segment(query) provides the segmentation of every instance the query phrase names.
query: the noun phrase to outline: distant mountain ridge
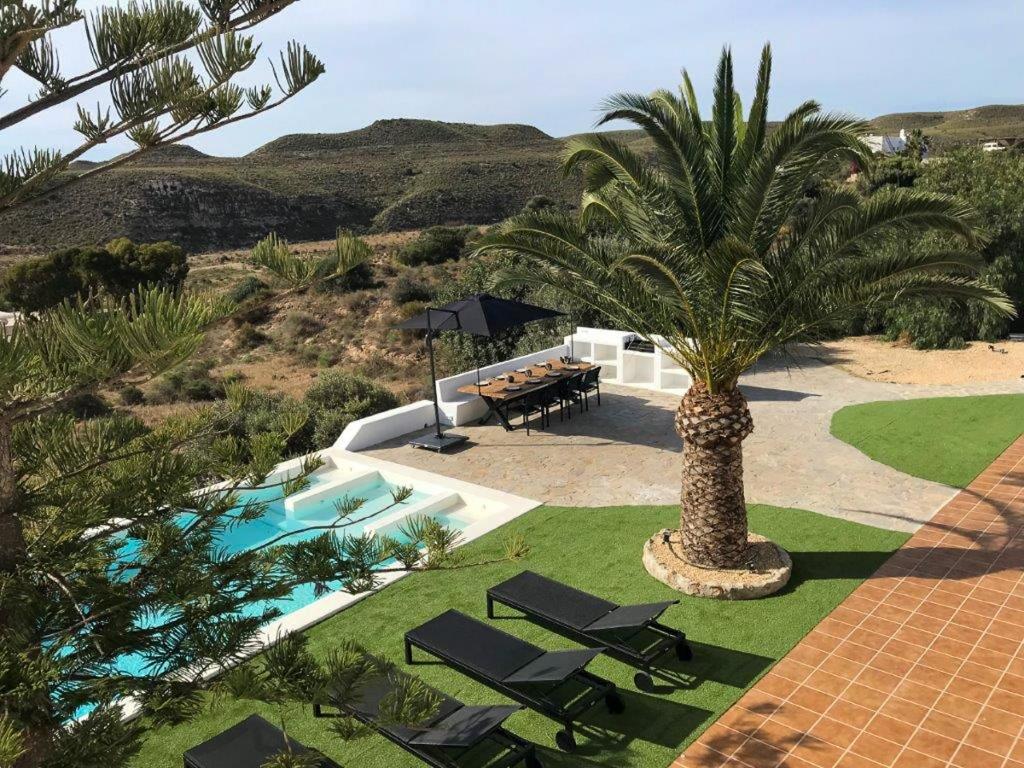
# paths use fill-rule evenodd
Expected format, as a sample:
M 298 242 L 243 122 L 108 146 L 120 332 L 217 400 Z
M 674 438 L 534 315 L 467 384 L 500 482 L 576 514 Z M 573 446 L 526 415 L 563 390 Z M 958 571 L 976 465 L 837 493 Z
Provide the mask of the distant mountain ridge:
M 268 156 L 282 154 L 313 152 L 331 152 L 356 148 L 451 144 L 526 144 L 553 140 L 551 136 L 532 126 L 519 124 L 482 125 L 399 118 L 379 120 L 364 128 L 340 133 L 290 134 L 271 141 L 251 152 L 249 156 Z
M 340 226 L 361 231 L 391 231 L 448 223 L 491 223 L 518 212 L 533 195 L 543 194 L 571 205 L 579 199 L 577 180 L 565 177 L 558 164 L 563 142 L 532 126 L 519 124 L 482 125 L 413 119 L 385 119 L 351 132 L 283 135 L 241 157 L 213 157 L 184 144 L 159 148 L 136 160 L 56 192 L 28 206 L 0 215 L 0 245 L 46 248 L 105 241 L 122 235 L 145 241 L 169 239 L 195 251 L 248 246 L 271 231 L 293 240 L 328 239 Z M 959 111 L 894 113 L 872 119 L 873 129 L 887 133 L 920 127 L 939 144 L 978 141 L 985 138 L 1024 135 L 1024 105 L 992 105 Z M 640 131 L 616 131 L 617 135 L 641 151 L 650 144 Z M 71 171 L 83 172 L 94 164 L 80 161 Z
M 871 120 L 871 125 L 882 133 L 896 133 L 902 128 L 909 130 L 920 129 L 941 143 L 970 142 L 991 138 L 1024 136 L 1024 105 L 988 105 L 969 109 L 948 111 L 894 113 L 880 116 Z

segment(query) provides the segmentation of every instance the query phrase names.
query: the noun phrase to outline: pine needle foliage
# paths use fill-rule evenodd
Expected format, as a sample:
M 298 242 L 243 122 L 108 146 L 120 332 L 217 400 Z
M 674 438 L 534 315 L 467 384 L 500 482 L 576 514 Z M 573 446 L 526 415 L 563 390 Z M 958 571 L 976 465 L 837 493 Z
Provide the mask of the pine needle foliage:
M 19 148 L 0 157 L 0 210 L 12 208 L 45 193 L 131 161 L 152 148 L 172 144 L 263 113 L 285 103 L 314 82 L 325 71 L 322 62 L 300 43 L 292 40 L 270 66 L 272 81 L 244 87 L 234 80 L 255 65 L 262 46 L 246 32 L 294 4 L 297 0 L 133 0 L 120 3 L 104 3 L 87 14 L 76 0 L 3 0 L 0 4 L 0 86 L 10 70 L 17 70 L 39 84 L 38 94 L 24 104 L 0 113 L 0 132 L 69 101 L 76 101 L 77 118 L 71 127 L 80 137 L 79 143 L 67 153 L 45 148 Z M 63 72 L 52 34 L 66 27 L 81 28 L 92 62 L 84 71 L 71 74 Z M 124 154 L 79 173 L 68 173 L 70 164 L 98 146 L 120 136 L 126 136 L 136 147 Z M 76 99 L 100 87 L 108 90 L 108 103 L 89 106 Z

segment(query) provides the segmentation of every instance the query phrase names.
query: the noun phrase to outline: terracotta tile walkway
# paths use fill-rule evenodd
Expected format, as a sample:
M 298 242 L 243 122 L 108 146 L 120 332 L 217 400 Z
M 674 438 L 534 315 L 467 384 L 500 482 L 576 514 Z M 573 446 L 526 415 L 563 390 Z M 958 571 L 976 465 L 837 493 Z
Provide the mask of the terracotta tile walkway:
M 869 579 L 839 606 L 675 762 L 672 768 L 888 768 L 1024 768 L 1024 440 L 1023 436 L 966 489 L 949 502 Z

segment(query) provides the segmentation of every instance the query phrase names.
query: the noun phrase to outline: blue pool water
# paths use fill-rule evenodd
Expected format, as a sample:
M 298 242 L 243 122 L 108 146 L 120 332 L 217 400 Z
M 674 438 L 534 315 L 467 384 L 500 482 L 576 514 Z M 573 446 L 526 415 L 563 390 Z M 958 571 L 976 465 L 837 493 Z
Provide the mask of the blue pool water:
M 393 507 L 392 493 L 397 487 L 382 480 L 376 480 L 300 506 L 297 519 L 288 516 L 280 487 L 239 493 L 239 505 L 258 500 L 265 504 L 265 512 L 259 519 L 228 527 L 216 545 L 233 554 L 257 547 L 286 532 L 299 531 L 311 525 L 321 525 L 333 522 L 338 515 L 333 504 L 344 497 L 365 499 L 364 503 L 350 518 L 361 521 L 355 525 L 336 529 L 336 535 L 360 536 L 384 510 L 387 515 L 425 499 L 428 494 L 417 490 L 399 506 Z M 269 608 L 277 608 L 283 616 L 317 600 L 313 585 L 305 585 L 295 589 L 288 598 L 247 606 L 245 615 L 259 615 Z M 121 671 L 132 673 L 164 672 L 169 670 L 153 670 L 142 656 L 133 654 L 122 657 L 118 664 Z M 321 529 L 288 536 L 282 543 L 302 541 L 323 534 Z M 126 561 L 138 548 L 137 542 L 125 545 L 123 553 Z M 314 488 L 323 481 L 313 475 L 309 488 Z M 153 616 L 152 624 L 158 623 L 167 617 Z M 181 523 L 187 525 L 190 515 L 181 515 Z M 332 589 L 340 588 L 340 584 L 331 584 Z

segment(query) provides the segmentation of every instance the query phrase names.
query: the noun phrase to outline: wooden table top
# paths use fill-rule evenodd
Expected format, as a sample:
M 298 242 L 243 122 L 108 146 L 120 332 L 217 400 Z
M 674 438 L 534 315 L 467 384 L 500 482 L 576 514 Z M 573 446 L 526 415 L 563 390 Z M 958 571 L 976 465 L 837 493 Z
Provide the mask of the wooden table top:
M 588 370 L 594 367 L 592 363 L 581 362 L 573 363 L 571 368 L 557 359 L 545 361 L 551 365 L 551 372 L 559 372 L 563 375 L 557 377 L 547 376 L 548 371 L 543 363 L 534 363 L 529 366 L 523 366 L 531 371 L 525 374 L 510 370 L 501 374 L 502 381 L 483 384 L 478 387 L 475 383 L 460 387 L 456 390 L 461 393 L 478 395 L 495 400 L 506 400 L 516 398 L 542 387 L 551 385 L 565 379 L 570 375 Z M 520 386 L 521 390 L 507 391 L 507 386 Z M 535 383 L 527 383 L 528 378 L 536 378 L 541 380 Z M 514 378 L 511 384 L 507 381 L 509 374 Z

